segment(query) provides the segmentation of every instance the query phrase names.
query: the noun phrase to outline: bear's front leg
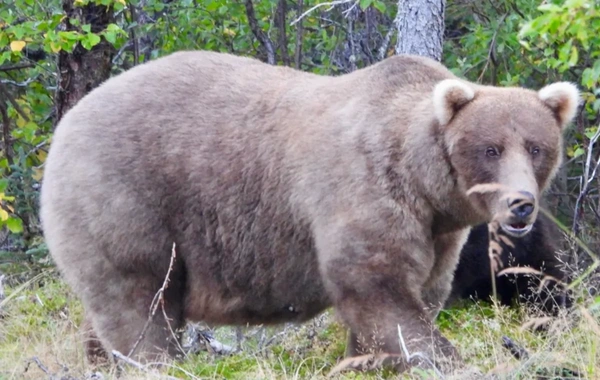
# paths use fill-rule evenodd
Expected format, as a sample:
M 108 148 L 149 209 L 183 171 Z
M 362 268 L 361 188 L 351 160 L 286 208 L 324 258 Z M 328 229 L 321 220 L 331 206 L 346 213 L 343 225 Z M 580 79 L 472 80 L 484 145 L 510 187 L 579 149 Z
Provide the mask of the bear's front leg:
M 379 226 L 371 220 L 368 224 L 354 221 L 332 229 L 324 228 L 315 235 L 323 278 L 338 313 L 350 329 L 350 345 L 347 353 L 352 356 L 377 353 L 399 354 L 399 361 L 393 364 L 400 372 L 412 365 L 428 367 L 431 363 L 444 372 L 451 371 L 453 362 L 460 361 L 460 356 L 452 345 L 433 325 L 422 297 L 422 288 L 428 278 L 435 262 L 433 245 L 427 242 L 426 235 L 411 236 L 407 231 L 396 228 L 389 224 Z M 397 327 L 401 327 L 402 339 L 408 352 L 414 360 L 407 364 Z M 428 360 L 420 360 L 424 355 Z
M 432 321 L 436 319 L 439 312 L 445 303 L 451 291 L 452 283 L 457 265 L 459 261 L 462 248 L 467 240 L 471 228 L 467 228 L 454 232 L 437 235 L 434 239 L 434 248 L 435 256 L 434 263 L 427 280 L 422 287 L 422 298 L 427 308 Z

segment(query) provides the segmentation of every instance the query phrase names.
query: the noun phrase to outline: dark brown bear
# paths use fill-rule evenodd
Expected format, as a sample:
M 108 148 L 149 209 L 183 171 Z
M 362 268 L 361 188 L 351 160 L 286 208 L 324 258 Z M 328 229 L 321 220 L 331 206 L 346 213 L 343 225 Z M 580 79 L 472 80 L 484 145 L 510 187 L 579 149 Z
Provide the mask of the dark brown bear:
M 129 353 L 139 360 L 153 360 L 163 353 L 179 353 L 177 330 L 188 320 L 230 325 L 307 321 L 331 305 L 350 329 L 349 355 L 375 350 L 400 355 L 399 326 L 409 352 L 422 352 L 447 371 L 454 360 L 461 362 L 457 350 L 431 323 L 447 299 L 460 250 L 472 225 L 495 220 L 511 235 L 526 235 L 538 215 L 538 200 L 562 161 L 562 132 L 575 115 L 579 100 L 578 88 L 566 82 L 551 84 L 538 91 L 477 85 L 456 77 L 440 63 L 422 57 L 397 56 L 353 73 L 335 77 L 321 76 L 264 64 L 257 60 L 209 52 L 181 52 L 136 67 L 105 82 L 75 105 L 58 124 L 47 160 L 41 194 L 41 213 L 47 245 L 64 277 L 82 299 L 89 325 L 105 349 Z M 150 306 L 167 273 L 175 242 L 176 254 L 162 312 L 158 312 L 144 332 Z
M 550 315 L 555 315 L 561 307 L 570 308 L 572 301 L 565 289 L 554 281 L 547 281 L 539 292 L 540 282 L 546 274 L 564 283 L 567 279 L 558 239 L 562 234 L 553 222 L 541 214 L 534 224 L 531 232 L 522 238 L 515 238 L 500 231 L 511 244 L 506 244 L 501 241 L 500 270 L 512 267 L 528 267 L 544 273 L 544 275 L 506 274 L 495 277 L 496 289 L 499 302 L 505 306 L 512 306 L 517 302 L 525 304 Z M 462 299 L 489 300 L 493 294 L 491 276 L 490 259 L 488 254 L 489 242 L 489 230 L 487 224 L 481 224 L 472 229 L 462 251 L 453 282 L 451 292 L 445 307 L 452 306 Z

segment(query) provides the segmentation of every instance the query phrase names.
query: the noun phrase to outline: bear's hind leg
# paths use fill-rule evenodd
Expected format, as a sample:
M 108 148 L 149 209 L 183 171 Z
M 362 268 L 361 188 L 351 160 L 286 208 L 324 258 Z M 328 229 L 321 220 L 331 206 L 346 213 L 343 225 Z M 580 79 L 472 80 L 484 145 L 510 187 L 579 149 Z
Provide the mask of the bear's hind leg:
M 129 273 L 113 273 L 102 289 L 94 289 L 93 294 L 86 294 L 82 297 L 93 328 L 106 350 L 110 351 L 115 350 L 124 355 L 130 355 L 135 360 L 143 362 L 151 362 L 160 361 L 165 355 L 172 357 L 182 354 L 180 347 L 180 330 L 184 323 L 183 310 L 183 283 L 174 276 L 170 281 L 160 300 L 157 294 L 162 285 L 162 281 L 157 281 L 152 277 Z
M 108 363 L 108 355 L 106 351 L 94 330 L 90 319 L 86 314 L 80 328 L 82 334 L 82 338 L 85 349 L 85 354 L 89 364 L 96 365 L 100 365 Z

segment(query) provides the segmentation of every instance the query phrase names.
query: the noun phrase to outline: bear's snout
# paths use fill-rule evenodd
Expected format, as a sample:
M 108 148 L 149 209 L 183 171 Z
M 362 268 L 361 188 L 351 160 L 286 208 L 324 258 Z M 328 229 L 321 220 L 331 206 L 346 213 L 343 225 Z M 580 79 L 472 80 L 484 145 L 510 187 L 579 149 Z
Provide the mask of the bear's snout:
M 520 191 L 516 197 L 512 197 L 508 199 L 508 206 L 512 214 L 516 217 L 522 221 L 524 221 L 532 214 L 535 209 L 535 199 L 534 195 L 527 191 Z
M 512 192 L 506 195 L 506 212 L 497 215 L 497 219 L 505 232 L 514 237 L 521 237 L 530 232 L 537 216 L 537 206 L 536 197 L 531 192 L 521 190 Z

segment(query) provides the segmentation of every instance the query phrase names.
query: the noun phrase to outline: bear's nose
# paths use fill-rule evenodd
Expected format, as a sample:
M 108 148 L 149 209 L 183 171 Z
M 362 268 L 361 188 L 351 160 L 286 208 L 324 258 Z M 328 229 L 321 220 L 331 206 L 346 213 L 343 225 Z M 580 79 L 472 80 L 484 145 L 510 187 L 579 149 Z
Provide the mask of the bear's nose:
M 509 200 L 509 207 L 514 215 L 520 219 L 523 219 L 531 215 L 535 207 L 534 204 L 535 197 L 530 192 L 524 191 L 520 191 L 518 197 L 514 197 Z

